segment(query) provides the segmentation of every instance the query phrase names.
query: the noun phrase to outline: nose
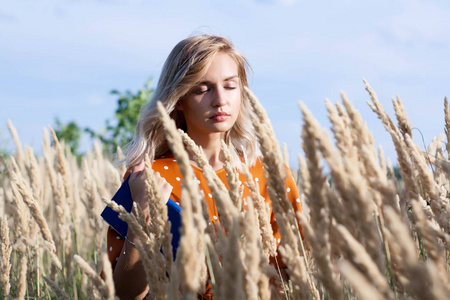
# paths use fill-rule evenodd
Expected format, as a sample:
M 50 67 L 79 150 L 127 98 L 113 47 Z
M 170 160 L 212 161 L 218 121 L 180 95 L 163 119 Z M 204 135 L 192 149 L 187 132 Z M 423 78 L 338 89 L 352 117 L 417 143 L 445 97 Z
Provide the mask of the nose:
M 220 107 L 226 105 L 227 101 L 226 98 L 226 94 L 223 88 L 219 87 L 220 88 L 215 89 L 215 92 L 213 96 L 214 97 L 212 103 L 213 106 L 216 107 Z

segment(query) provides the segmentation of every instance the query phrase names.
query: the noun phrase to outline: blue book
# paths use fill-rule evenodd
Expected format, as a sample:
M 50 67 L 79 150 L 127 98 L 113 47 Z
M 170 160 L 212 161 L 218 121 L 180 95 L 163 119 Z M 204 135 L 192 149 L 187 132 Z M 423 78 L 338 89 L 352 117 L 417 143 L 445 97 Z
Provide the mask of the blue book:
M 175 260 L 175 257 L 180 238 L 181 216 L 181 207 L 170 198 L 167 203 L 168 214 L 168 218 L 171 223 L 172 244 L 173 256 Z M 119 218 L 119 214 L 108 206 L 102 211 L 101 215 L 106 222 L 124 238 L 127 234 L 128 224 L 124 221 Z M 127 212 L 131 212 L 133 206 L 133 202 L 129 185 L 128 183 L 129 177 L 127 177 L 124 181 L 119 189 L 115 194 L 112 199 L 114 201 L 118 204 L 123 206 Z

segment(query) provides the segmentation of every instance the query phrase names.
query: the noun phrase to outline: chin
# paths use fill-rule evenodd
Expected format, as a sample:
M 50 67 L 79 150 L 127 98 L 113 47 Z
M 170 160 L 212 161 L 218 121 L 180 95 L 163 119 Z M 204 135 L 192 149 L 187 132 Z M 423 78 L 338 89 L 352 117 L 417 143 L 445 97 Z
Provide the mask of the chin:
M 217 126 L 215 126 L 215 132 L 219 132 L 224 133 L 230 130 L 233 126 L 231 124 L 231 126 L 227 124 L 221 124 Z

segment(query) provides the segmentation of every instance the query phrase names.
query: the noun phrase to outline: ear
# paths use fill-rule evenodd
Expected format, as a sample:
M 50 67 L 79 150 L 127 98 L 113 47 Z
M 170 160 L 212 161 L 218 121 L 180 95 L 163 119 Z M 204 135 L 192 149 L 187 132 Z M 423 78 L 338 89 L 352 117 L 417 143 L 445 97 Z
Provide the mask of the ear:
M 177 102 L 175 109 L 181 111 L 183 110 L 183 108 L 182 101 L 181 100 Z

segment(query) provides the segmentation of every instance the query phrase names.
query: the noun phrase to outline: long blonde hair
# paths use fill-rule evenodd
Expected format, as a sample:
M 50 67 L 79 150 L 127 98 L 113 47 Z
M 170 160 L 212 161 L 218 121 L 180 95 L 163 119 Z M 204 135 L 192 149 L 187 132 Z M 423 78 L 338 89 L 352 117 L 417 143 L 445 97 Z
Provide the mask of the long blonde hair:
M 249 65 L 244 56 L 234 48 L 233 44 L 226 38 L 213 35 L 199 35 L 190 37 L 179 42 L 170 53 L 164 64 L 160 78 L 154 94 L 150 102 L 141 109 L 140 116 L 133 139 L 125 152 L 125 160 L 127 167 L 135 165 L 148 153 L 151 160 L 157 159 L 169 151 L 162 125 L 156 107 L 157 101 L 161 102 L 178 127 L 186 131 L 186 125 L 182 111 L 176 109 L 177 104 L 200 80 L 206 73 L 210 64 L 217 53 L 222 52 L 228 54 L 237 64 L 242 94 L 242 102 L 239 114 L 235 124 L 225 135 L 225 143 L 231 147 L 235 158 L 242 156 L 246 158 L 246 164 L 253 165 L 256 160 L 258 148 L 255 134 L 250 119 L 251 106 L 244 93 L 244 87 L 248 87 L 247 72 Z

